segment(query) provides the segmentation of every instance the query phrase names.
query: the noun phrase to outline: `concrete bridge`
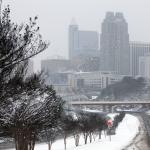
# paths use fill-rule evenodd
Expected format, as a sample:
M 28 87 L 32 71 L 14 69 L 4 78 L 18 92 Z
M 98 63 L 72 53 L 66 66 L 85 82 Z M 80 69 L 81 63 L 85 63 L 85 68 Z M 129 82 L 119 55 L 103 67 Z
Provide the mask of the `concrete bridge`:
M 116 107 L 120 107 L 120 108 L 124 107 L 125 108 L 127 106 L 132 107 L 130 108 L 138 107 L 138 106 L 142 108 L 140 109 L 150 109 L 150 101 L 73 101 L 68 103 L 75 107 L 84 107 L 93 108 L 91 107 L 101 108 L 103 112 L 107 111 L 111 112 L 115 110 Z
M 150 101 L 74 101 L 70 102 L 70 104 L 78 106 L 76 105 L 128 105 L 134 104 L 138 105 L 136 104 L 141 105 L 150 105 Z

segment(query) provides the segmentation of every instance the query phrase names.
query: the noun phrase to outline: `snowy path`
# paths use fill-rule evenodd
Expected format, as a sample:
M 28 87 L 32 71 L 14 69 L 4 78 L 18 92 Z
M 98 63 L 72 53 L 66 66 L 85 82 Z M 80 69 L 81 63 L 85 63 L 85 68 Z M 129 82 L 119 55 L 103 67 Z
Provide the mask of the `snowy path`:
M 149 150 L 150 148 L 147 142 L 147 132 L 145 127 L 144 122 L 141 116 L 138 117 L 140 121 L 140 131 L 137 135 L 132 141 L 124 150 L 132 150 L 130 149 L 139 150 Z
M 111 142 L 109 138 L 110 137 L 106 137 L 106 139 L 103 135 L 101 140 L 99 140 L 97 139 L 96 141 L 90 144 L 89 142 L 87 145 L 84 145 L 83 139 L 81 138 L 80 146 L 79 147 L 75 147 L 74 144 L 74 139 L 72 138 L 68 138 L 67 141 L 67 150 L 93 150 L 91 149 L 97 150 L 101 150 L 99 149 L 106 150 L 120 150 L 122 149 L 129 144 L 138 132 L 139 124 L 140 126 L 139 120 L 135 117 L 130 115 L 126 115 L 122 123 L 121 122 L 117 130 L 117 134 L 111 137 Z M 64 150 L 63 140 L 57 140 L 52 146 L 52 150 Z M 47 144 L 38 144 L 40 145 L 36 145 L 35 150 L 48 150 L 48 148 Z

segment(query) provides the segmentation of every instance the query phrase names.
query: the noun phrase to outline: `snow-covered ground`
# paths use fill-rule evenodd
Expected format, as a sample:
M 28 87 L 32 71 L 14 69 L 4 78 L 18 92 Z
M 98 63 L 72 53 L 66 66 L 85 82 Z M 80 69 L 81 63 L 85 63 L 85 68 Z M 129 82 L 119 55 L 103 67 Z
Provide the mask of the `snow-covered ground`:
M 120 150 L 130 143 L 135 136 L 138 132 L 139 124 L 140 126 L 139 120 L 135 117 L 130 115 L 126 115 L 124 119 L 120 124 L 116 132 L 116 135 L 111 136 L 111 142 L 110 139 L 108 136 L 106 137 L 103 135 L 101 140 L 96 139 L 96 141 L 90 144 L 89 142 L 87 145 L 84 145 L 84 142 L 82 137 L 80 141 L 80 146 L 76 147 L 74 145 L 74 139 L 70 137 L 70 138 L 67 139 L 67 150 L 93 150 L 91 149 L 97 150 L 101 150 L 99 149 L 106 150 Z M 52 146 L 52 150 L 64 150 L 64 147 L 63 140 L 57 140 Z M 48 150 L 48 145 L 46 144 L 38 144 L 40 145 L 36 145 L 35 150 Z

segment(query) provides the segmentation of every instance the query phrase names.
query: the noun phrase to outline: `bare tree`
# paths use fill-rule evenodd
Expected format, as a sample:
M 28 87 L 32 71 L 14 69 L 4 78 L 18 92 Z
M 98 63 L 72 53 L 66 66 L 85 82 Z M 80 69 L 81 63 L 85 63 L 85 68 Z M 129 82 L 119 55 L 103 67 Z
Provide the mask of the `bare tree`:
M 93 135 L 97 132 L 95 131 L 99 131 L 99 134 L 101 134 L 101 131 L 105 129 L 106 128 L 107 128 L 105 121 L 106 116 L 102 114 L 97 113 L 85 112 L 81 112 L 79 115 L 79 121 L 80 127 L 80 131 L 83 133 L 84 139 L 85 144 L 87 144 L 88 136 L 91 144 L 93 137 Z
M 60 126 L 61 126 L 63 138 L 64 138 L 64 149 L 66 150 L 67 143 L 66 139 L 67 140 L 68 135 L 74 134 L 73 133 L 75 130 L 76 125 L 76 121 L 74 119 L 72 115 L 67 115 L 64 113 L 61 118 Z
M 52 145 L 57 138 L 59 135 L 60 137 L 60 133 L 61 131 L 59 127 L 60 126 L 55 125 L 57 126 L 54 125 L 54 127 L 51 127 L 44 130 L 42 132 L 40 135 L 42 139 L 40 139 L 48 144 L 48 150 L 51 150 Z

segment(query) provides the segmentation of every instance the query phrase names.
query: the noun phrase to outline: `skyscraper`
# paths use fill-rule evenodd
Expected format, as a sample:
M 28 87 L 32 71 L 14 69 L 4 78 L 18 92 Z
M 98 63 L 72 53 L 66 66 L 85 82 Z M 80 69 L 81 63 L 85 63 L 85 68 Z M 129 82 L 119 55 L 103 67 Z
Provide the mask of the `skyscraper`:
M 100 54 L 101 58 L 100 69 L 102 71 L 112 71 L 122 75 L 129 75 L 130 73 L 130 57 L 129 42 L 128 25 L 122 13 L 117 12 L 115 15 L 113 12 L 108 12 L 107 11 L 106 16 L 102 24 L 102 31 L 100 37 Z
M 69 27 L 69 59 L 72 59 L 82 55 L 83 56 L 93 57 L 97 57 L 99 54 L 99 42 L 98 33 L 95 31 L 83 31 L 79 30 L 79 28 L 77 24 L 76 24 L 74 20 Z

